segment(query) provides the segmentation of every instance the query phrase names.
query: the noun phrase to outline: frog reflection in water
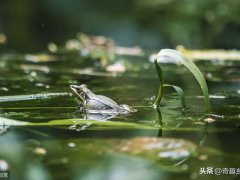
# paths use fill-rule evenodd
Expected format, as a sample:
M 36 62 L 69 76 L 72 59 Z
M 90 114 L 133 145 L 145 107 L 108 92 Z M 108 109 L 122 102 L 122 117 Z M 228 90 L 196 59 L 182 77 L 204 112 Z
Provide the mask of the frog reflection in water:
M 72 91 L 76 96 L 80 103 L 80 107 L 82 111 L 88 113 L 115 114 L 125 114 L 133 112 L 136 112 L 136 110 L 125 104 L 119 105 L 115 102 L 109 98 L 105 96 L 99 95 L 94 94 L 91 90 L 89 90 L 85 84 L 83 84 L 79 86 L 75 85 L 70 85 L 70 88 Z

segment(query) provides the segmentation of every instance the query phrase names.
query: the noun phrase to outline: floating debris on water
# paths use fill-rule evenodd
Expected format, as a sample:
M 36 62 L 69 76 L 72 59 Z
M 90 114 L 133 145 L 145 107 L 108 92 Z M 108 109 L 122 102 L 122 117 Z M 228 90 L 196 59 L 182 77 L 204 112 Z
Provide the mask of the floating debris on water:
M 47 93 L 43 94 L 38 94 L 22 95 L 6 96 L 4 96 L 0 97 L 0 102 L 4 102 L 17 101 L 23 101 L 27 100 L 40 99 L 44 99 L 53 97 L 62 96 L 67 96 L 71 94 L 69 93 Z
M 26 71 L 32 70 L 33 71 L 41 71 L 45 73 L 49 73 L 50 72 L 50 68 L 48 66 L 36 65 L 23 64 L 19 66 L 21 67 L 21 68 Z
M 49 51 L 54 53 L 58 51 L 58 46 L 54 43 L 49 43 L 48 45 L 48 49 Z
M 200 155 L 198 157 L 199 160 L 204 161 L 208 159 L 208 155 L 204 154 Z
M 188 150 L 177 150 L 173 152 L 169 151 L 171 152 L 159 152 L 158 156 L 161 158 L 168 158 L 172 160 L 176 160 L 176 159 L 189 157 L 190 154 Z
M 214 99 L 225 99 L 226 97 L 227 96 L 219 95 L 209 95 L 209 98 Z M 196 96 L 196 98 L 204 98 L 204 96 Z
M 212 123 L 216 121 L 215 119 L 209 117 L 209 118 L 204 119 L 203 121 L 208 123 Z
M 77 146 L 76 145 L 74 142 L 70 142 L 69 141 L 68 146 L 72 148 Z
M 0 90 L 8 92 L 6 91 L 8 91 L 10 90 L 6 87 L 1 87 Z
M 220 49 L 202 50 L 193 50 L 187 49 L 183 46 L 180 45 L 176 47 L 177 50 L 196 60 L 231 60 L 233 61 L 240 60 L 240 51 L 236 50 L 226 50 Z
M 118 61 L 116 63 L 109 65 L 106 67 L 106 71 L 111 72 L 121 72 L 121 73 L 126 71 L 126 68 L 124 64 L 122 63 L 124 62 Z
M 117 148 L 120 152 L 122 152 L 135 155 L 140 155 L 155 160 L 165 159 L 174 160 L 180 160 L 188 157 L 196 153 L 196 146 L 192 143 L 188 141 L 180 139 L 168 138 L 145 137 L 139 137 L 126 141 L 122 142 Z
M 47 153 L 46 149 L 45 149 L 41 147 L 38 147 L 34 149 L 33 153 L 39 156 L 45 156 Z
M 47 54 L 37 54 L 31 55 L 33 54 L 27 54 L 29 55 L 25 55 L 25 59 L 28 61 L 37 63 L 38 62 L 46 62 L 55 61 L 57 60 L 55 56 Z
M 116 54 L 123 55 L 139 56 L 143 56 L 144 55 L 144 51 L 139 47 L 124 47 L 116 46 L 115 49 Z

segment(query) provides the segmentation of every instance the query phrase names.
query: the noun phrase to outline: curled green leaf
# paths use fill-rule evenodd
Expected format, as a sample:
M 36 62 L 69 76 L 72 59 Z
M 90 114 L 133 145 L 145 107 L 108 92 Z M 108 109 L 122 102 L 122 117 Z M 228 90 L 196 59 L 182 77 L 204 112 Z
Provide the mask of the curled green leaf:
M 163 49 L 157 54 L 156 59 L 159 61 L 161 61 L 161 59 L 170 59 L 174 60 L 179 63 L 181 63 L 189 69 L 192 74 L 193 74 L 200 86 L 204 96 L 205 102 L 205 110 L 207 113 L 210 112 L 210 103 L 209 98 L 208 87 L 204 77 L 203 76 L 201 72 L 191 59 L 187 57 L 183 54 L 178 51 L 170 49 Z
M 165 87 L 169 87 L 174 89 L 180 97 L 181 101 L 182 108 L 186 108 L 185 95 L 183 91 L 180 87 L 173 85 L 168 84 L 164 84 L 163 87 L 164 88 Z

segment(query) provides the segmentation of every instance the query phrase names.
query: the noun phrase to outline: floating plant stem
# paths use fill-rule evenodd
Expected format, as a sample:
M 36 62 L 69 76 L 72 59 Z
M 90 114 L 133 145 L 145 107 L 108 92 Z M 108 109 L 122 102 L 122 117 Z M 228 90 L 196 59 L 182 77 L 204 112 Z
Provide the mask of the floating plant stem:
M 192 74 L 193 74 L 200 86 L 204 96 L 205 102 L 205 110 L 207 113 L 210 112 L 210 103 L 209 98 L 208 87 L 206 82 L 201 72 L 191 59 L 187 57 L 178 51 L 170 49 L 163 49 L 157 54 L 156 59 L 159 61 L 161 61 L 161 59 L 172 59 L 179 63 L 181 63 L 189 69 Z M 155 64 L 156 66 L 156 63 Z

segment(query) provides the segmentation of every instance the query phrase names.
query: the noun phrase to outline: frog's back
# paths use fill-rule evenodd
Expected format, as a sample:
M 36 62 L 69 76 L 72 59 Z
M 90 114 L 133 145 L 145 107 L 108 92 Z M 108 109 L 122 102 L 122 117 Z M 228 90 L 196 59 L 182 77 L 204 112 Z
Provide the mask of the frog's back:
M 87 101 L 87 108 L 93 110 L 117 110 L 115 111 L 119 110 L 119 105 L 109 98 L 105 96 L 99 95 L 97 95 L 91 99 Z

